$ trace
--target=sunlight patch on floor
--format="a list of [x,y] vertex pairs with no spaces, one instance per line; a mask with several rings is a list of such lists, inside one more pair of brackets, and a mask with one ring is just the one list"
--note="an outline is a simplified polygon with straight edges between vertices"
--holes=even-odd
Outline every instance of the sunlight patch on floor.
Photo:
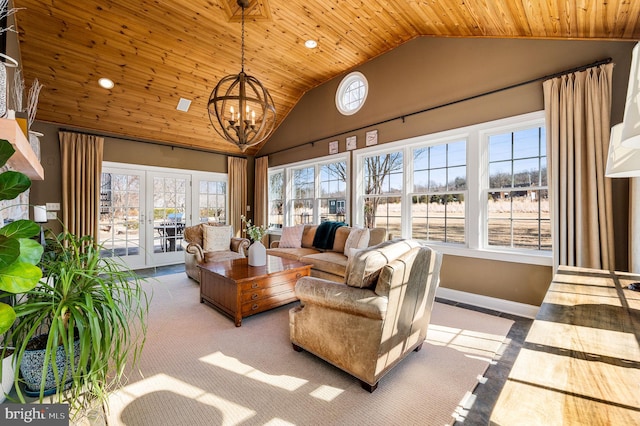
[[464,396],[456,408],[452,416],[456,421],[460,422],[464,422],[469,412],[476,400],[476,395],[470,392],[466,392]]
[[241,362],[235,358],[227,356],[219,351],[201,358],[199,360],[206,363],[266,384],[290,391],[294,391],[306,384],[307,380],[301,379],[296,377],[284,375],[270,375]]
[[430,324],[427,335],[426,341],[433,345],[449,347],[465,354],[484,361],[490,362],[504,340],[504,336],[497,335],[432,324]]
[[326,385],[322,385],[310,393],[311,396],[325,401],[329,402],[333,400],[337,397],[345,391],[345,390]]
[[210,393],[202,389],[185,382],[164,374],[158,374],[132,384],[123,387],[112,394],[109,401],[110,407],[113,412],[122,413],[128,405],[132,403],[138,398],[157,392],[170,392],[216,408],[222,415],[224,419],[221,425],[228,426],[236,425],[245,421],[255,416],[255,411]]

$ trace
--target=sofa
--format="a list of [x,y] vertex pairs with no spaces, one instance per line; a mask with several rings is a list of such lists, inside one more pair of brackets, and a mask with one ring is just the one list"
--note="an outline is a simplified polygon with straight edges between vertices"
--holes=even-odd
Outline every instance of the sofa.
[[202,223],[184,228],[185,260],[185,273],[191,278],[200,283],[201,279],[201,271],[198,265],[205,263],[228,260],[246,257],[247,250],[250,244],[249,240],[245,238],[232,237],[232,231],[231,226],[218,226]]
[[345,282],[341,283],[314,277],[303,277],[296,282],[295,292],[301,303],[289,311],[290,339],[296,351],[306,350],[359,379],[362,387],[370,392],[375,390],[380,379],[402,360],[413,351],[420,350],[425,339],[438,284],[442,255],[435,251],[412,240],[392,240],[356,253],[350,261]]
[[[317,240],[316,233],[322,225],[297,225],[303,229],[299,242],[299,247],[280,247],[280,241],[273,241],[266,254],[300,261],[311,265],[311,276],[340,282],[344,282],[346,267],[347,267],[349,250],[345,255],[345,247],[353,230],[360,232],[362,228],[343,226],[336,228],[332,244],[329,248],[319,248],[314,246],[314,240]],[[364,248],[379,244],[387,240],[387,232],[385,228],[372,228],[367,230],[368,234],[368,239]],[[287,229],[283,229],[283,236]]]

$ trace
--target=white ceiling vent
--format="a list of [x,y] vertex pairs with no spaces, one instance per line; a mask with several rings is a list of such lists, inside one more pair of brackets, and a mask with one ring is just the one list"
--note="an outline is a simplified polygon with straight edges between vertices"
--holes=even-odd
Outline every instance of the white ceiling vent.
[[180,99],[177,106],[177,110],[185,112],[187,112],[190,106],[191,102],[192,101],[184,98],[180,98]]

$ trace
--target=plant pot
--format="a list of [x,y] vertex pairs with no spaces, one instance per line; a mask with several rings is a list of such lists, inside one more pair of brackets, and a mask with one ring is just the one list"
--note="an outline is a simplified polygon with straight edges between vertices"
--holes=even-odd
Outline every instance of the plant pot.
[[[41,388],[41,384],[42,372],[44,364],[46,349],[25,350],[20,366],[20,372],[26,385],[25,393],[29,396],[39,396]],[[70,374],[71,365],[67,357],[63,346],[61,345],[56,348],[56,364],[59,374],[63,374],[66,367],[68,371],[61,382],[65,384],[61,390],[66,390],[70,388],[73,380]],[[52,365],[49,364],[44,387],[44,396],[55,394],[57,389]],[[77,367],[80,357],[80,349],[79,340],[74,341],[74,350],[75,358],[74,363]],[[43,334],[35,337],[30,341],[44,341],[46,345],[47,334]]]
[[14,354],[12,353],[2,360],[2,377],[0,391],[0,403],[4,402],[4,401],[13,388],[15,376],[15,363]]
[[248,248],[248,262],[250,266],[262,266],[266,265],[267,256],[265,247],[260,241],[256,241]]

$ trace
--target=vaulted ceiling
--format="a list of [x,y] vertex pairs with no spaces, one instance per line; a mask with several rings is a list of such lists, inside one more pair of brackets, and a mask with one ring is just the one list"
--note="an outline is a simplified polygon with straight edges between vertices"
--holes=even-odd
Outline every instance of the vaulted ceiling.
[[[211,126],[207,111],[209,94],[221,77],[240,72],[240,12],[235,0],[14,0],[20,44],[24,77],[28,87],[36,77],[43,85],[36,119],[84,129],[92,132],[234,154],[241,153],[236,146],[222,139]],[[620,0],[388,0],[252,0],[246,15],[246,72],[258,78],[269,90],[275,102],[279,125],[305,92],[340,74],[419,36],[567,39],[640,40],[640,1]],[[115,81],[115,87],[107,91],[96,83],[101,76]],[[180,97],[193,101],[187,113],[176,110]],[[305,48],[304,41],[314,39],[319,45],[314,49]],[[250,155],[258,151],[257,145],[244,152]]]

